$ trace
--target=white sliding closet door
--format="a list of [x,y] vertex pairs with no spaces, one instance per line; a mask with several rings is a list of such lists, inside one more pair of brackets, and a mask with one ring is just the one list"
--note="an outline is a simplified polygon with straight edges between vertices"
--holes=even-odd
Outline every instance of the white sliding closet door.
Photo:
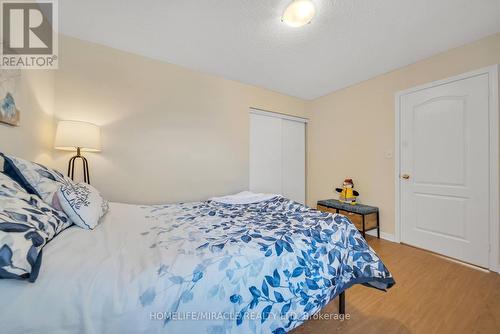
[[281,153],[282,149],[281,134],[281,119],[273,117],[251,114],[250,119],[250,191],[269,193],[282,193],[282,164]]
[[301,203],[305,203],[305,125],[306,120],[274,113],[252,110],[250,116],[250,190],[255,192],[276,193]]
[[305,204],[305,124],[306,123],[288,120],[282,120],[282,192],[285,197],[289,198],[301,203]]

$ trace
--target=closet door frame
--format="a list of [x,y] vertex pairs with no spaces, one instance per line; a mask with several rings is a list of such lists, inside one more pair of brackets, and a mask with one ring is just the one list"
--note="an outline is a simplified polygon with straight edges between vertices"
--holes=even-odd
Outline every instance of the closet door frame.
[[267,111],[262,109],[251,107],[250,108],[250,114],[259,115],[278,118],[288,120],[299,122],[306,124],[310,121],[306,118],[299,117],[297,116],[293,116],[286,114],[271,111]]

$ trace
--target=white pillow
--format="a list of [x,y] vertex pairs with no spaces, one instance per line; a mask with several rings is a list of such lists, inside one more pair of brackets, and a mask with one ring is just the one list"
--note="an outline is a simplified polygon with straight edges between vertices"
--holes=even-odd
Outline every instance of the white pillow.
[[108,202],[101,195],[97,189],[86,183],[78,183],[61,186],[56,193],[60,206],[69,218],[78,226],[85,229],[94,229],[98,224],[101,217],[107,212],[109,207]]
[[243,204],[252,204],[261,202],[269,200],[280,195],[275,194],[255,193],[248,191],[244,191],[236,194],[220,197],[213,197],[208,200],[219,203],[226,204],[236,205]]

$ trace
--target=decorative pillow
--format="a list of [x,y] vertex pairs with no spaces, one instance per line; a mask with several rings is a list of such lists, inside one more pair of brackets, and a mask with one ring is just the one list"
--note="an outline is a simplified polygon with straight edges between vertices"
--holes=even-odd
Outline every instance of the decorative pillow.
[[19,183],[28,193],[37,195],[47,204],[52,205],[53,197],[61,185],[67,185],[73,183],[71,179],[57,171],[46,167],[37,163],[31,162],[15,157],[0,153],[4,159],[4,173],[6,174]]
[[56,194],[60,205],[63,210],[75,224],[85,229],[94,229],[98,224],[101,217],[107,212],[109,207],[108,202],[101,195],[97,189],[86,183],[78,183],[76,184],[71,184],[60,187]]
[[38,275],[42,257],[42,248],[60,232],[71,225],[69,218],[62,212],[58,212],[42,201],[38,196],[29,194],[16,182],[1,172],[0,174],[0,279],[27,279],[31,282],[35,281]]

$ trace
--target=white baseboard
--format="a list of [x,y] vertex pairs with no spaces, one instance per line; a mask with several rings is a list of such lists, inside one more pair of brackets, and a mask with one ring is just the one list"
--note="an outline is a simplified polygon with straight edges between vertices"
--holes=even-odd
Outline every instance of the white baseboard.
[[490,271],[495,272],[498,274],[500,274],[500,264],[498,265],[494,266],[496,265],[494,265],[490,267]]
[[[395,235],[393,234],[388,233],[381,231],[380,234],[380,238],[388,241],[395,242]],[[377,237],[377,231],[375,230],[370,230],[372,231],[368,231],[365,233],[371,236]]]

